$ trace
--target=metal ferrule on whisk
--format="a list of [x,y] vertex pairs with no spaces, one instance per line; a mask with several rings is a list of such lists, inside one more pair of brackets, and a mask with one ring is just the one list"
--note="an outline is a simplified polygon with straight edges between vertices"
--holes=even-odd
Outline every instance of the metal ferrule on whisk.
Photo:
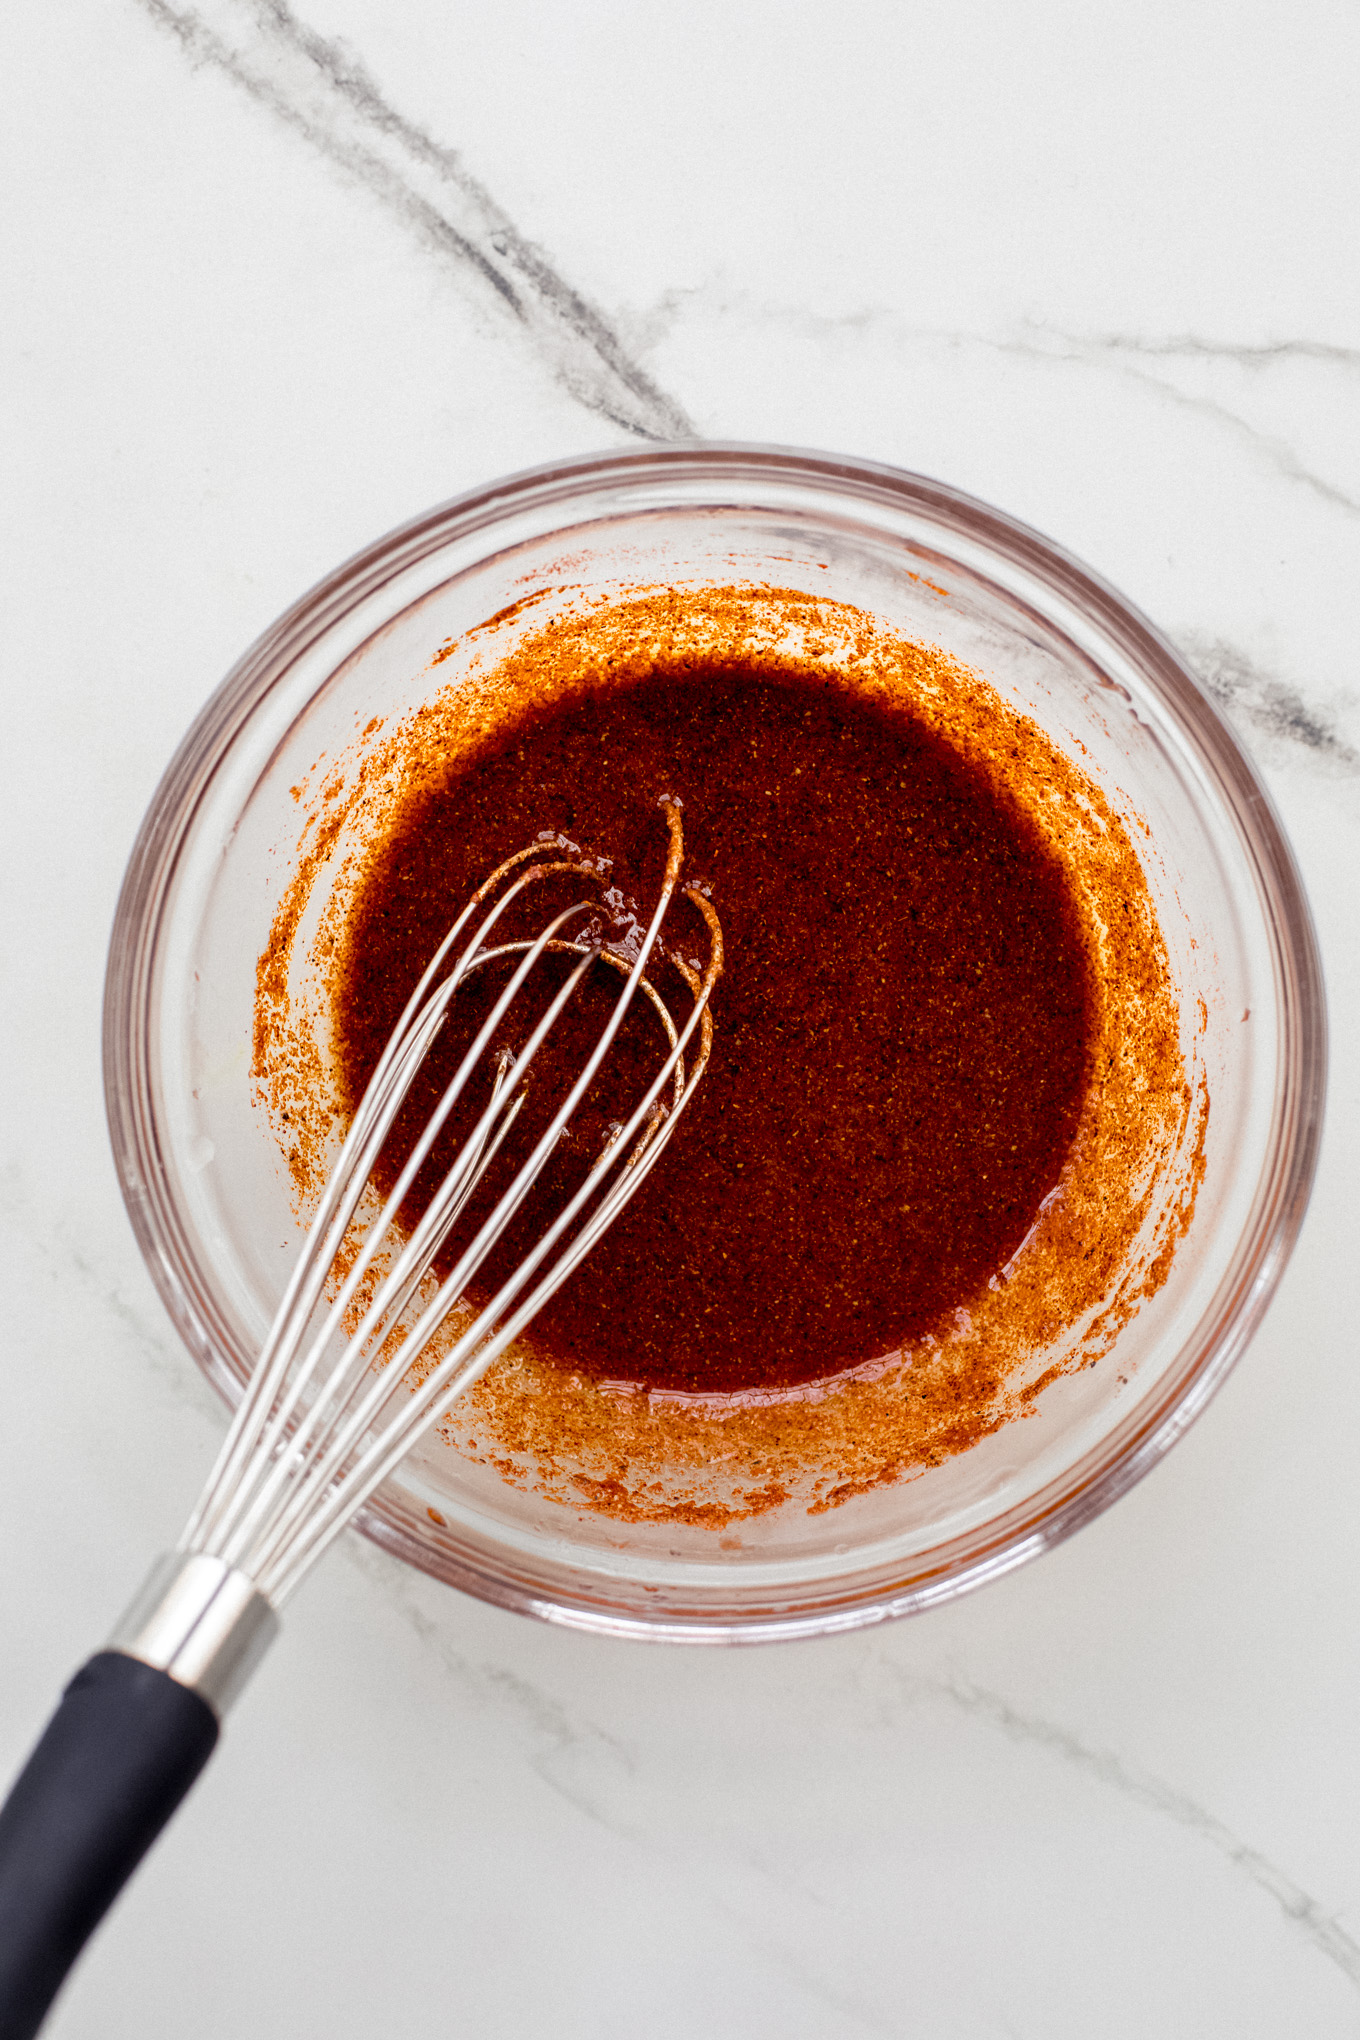
[[106,1647],[160,1669],[203,1698],[221,1718],[247,1683],[277,1632],[279,1619],[270,1601],[245,1573],[207,1554],[180,1551],[164,1554],[153,1567],[142,1588],[113,1631]]

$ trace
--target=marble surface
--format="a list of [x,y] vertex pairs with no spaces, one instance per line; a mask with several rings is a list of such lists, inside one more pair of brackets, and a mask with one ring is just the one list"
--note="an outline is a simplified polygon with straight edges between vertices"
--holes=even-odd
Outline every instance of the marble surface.
[[930,1617],[834,1642],[726,1654],[653,1650],[560,1634],[462,1599],[350,1539],[303,1595],[198,1791],[99,1936],[51,2022],[55,2040],[477,2034],[480,2040],[855,2040],[1144,2040],[1360,2033],[1360,1337],[1360,929],[1360,286],[1359,17],[1340,0],[901,3],[897,0],[503,0],[492,9],[422,0],[71,0],[2,10],[8,169],[3,839],[4,1245],[0,1762],[17,1763],[57,1693],[182,1519],[221,1431],[223,1415],[168,1328],[131,1240],[105,1146],[98,1053],[102,951],[137,819],[184,727],[237,653],[310,581],[391,524],[486,477],[567,452],[693,432],[843,449],[935,473],[1036,523],[1120,585],[1184,646],[1253,747],[1301,857],[1325,952],[1335,1034],[1327,1135],[1305,1234],[1265,1326],[1211,1411],[1150,1480],[1056,1555]]

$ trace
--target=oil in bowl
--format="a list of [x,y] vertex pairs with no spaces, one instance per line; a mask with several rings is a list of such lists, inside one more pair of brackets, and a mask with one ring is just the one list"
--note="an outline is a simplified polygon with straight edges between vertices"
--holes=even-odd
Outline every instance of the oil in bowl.
[[501,1603],[600,1628],[716,1638],[831,1628],[922,1605],[1037,1551],[1120,1492],[1185,1425],[1239,1349],[1283,1260],[1311,1169],[1321,1075],[1321,1010],[1310,931],[1286,847],[1233,740],[1167,650],[1128,608],[1033,534],[933,484],[860,465],[753,449],[708,449],[569,464],[455,505],[375,546],[286,617],[211,705],[157,798],[124,897],[109,984],[110,1113],[133,1213],[181,1328],[230,1393],[279,1294],[307,1200],[386,1025],[467,891],[504,854],[544,830],[608,859],[621,903],[647,897],[660,793],[682,801],[692,869],[709,887],[729,936],[714,1062],[662,1169],[525,1339],[442,1424],[370,1508],[366,1528],[407,1557]]

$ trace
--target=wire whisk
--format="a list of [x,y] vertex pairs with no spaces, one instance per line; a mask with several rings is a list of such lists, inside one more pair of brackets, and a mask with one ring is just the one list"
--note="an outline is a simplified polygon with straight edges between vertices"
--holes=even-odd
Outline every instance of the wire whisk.
[[[540,879],[583,872],[545,845],[530,846],[504,862],[474,894],[431,960],[387,1043],[351,1125],[231,1430],[179,1549],[212,1555],[249,1574],[277,1608],[445,1406],[482,1376],[576,1268],[658,1162],[707,1066],[712,1042],[711,992],[723,963],[722,931],[711,901],[695,888],[686,892],[708,926],[709,960],[701,976],[677,953],[670,959],[690,992],[690,1009],[680,1028],[646,973],[682,869],[684,850],[680,807],[666,803],[670,850],[652,920],[630,961],[605,947],[602,935],[571,938],[571,923],[599,910],[599,898],[581,899],[555,916],[532,941],[494,943],[497,926],[517,898]],[[543,1169],[605,1059],[636,993],[651,1003],[667,1046],[652,1083],[625,1122],[615,1122],[581,1186],[413,1394],[408,1386],[413,1366],[461,1300]],[[391,1353],[384,1351],[523,1106],[525,1081],[540,1047],[596,963],[622,973],[621,989],[594,1049],[527,1158]],[[519,960],[416,1142],[319,1324],[313,1323],[328,1280],[401,1106],[460,989],[474,972],[502,957]],[[501,1050],[485,1108],[337,1354],[337,1340],[444,1125],[483,1062],[525,984],[547,953],[570,956],[574,962],[516,1058]],[[687,1071],[684,1054],[697,1029],[699,1049]],[[450,964],[479,908],[484,915]]]
[[[682,888],[707,927],[708,959],[701,966],[659,943],[680,880],[685,848],[679,803],[666,799],[666,867],[651,921],[613,944],[602,873],[549,838],[516,852],[476,890],[431,959],[378,1060],[349,1128],[221,1452],[177,1548],[159,1561],[109,1641],[77,1674],[0,1813],[0,2031],[7,2040],[30,2040],[83,1943],[209,1757],[225,1713],[277,1631],[277,1610],[424,1432],[506,1351],[624,1208],[662,1156],[709,1062],[714,1032],[710,999],[724,962],[721,922],[702,888]],[[665,1048],[639,1099],[607,1131],[596,1156],[509,1274],[489,1262],[594,1085],[639,994],[659,1025]],[[509,1178],[486,1210],[471,1204],[519,1117],[536,1057],[592,972],[600,967],[622,980],[591,1050],[522,1161],[505,1154]],[[384,1197],[375,1178],[395,1125],[462,988],[493,963],[509,974]],[[573,877],[591,887],[527,940],[497,940],[506,914],[536,884]],[[416,1220],[416,1187],[464,1098],[463,1126],[482,1083],[490,1093]],[[689,999],[679,1025],[648,970],[658,955],[673,967]],[[503,1045],[513,1008],[554,987],[518,1050]],[[456,1309],[462,1314],[427,1373],[420,1361]],[[463,1213],[471,1237],[453,1236]]]

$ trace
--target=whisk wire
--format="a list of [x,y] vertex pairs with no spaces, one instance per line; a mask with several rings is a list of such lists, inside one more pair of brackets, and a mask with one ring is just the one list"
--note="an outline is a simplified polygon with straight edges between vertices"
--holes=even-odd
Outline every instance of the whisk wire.
[[[391,1228],[448,1115],[530,970],[557,931],[591,903],[583,902],[559,915],[531,946],[472,1045],[422,1133],[376,1223],[370,1229],[310,1349],[263,1427],[259,1445],[266,1458],[277,1455],[274,1472],[265,1481],[266,1498],[297,1462],[297,1440],[289,1453],[282,1452],[289,1426],[322,1359]],[[476,1187],[477,1163],[490,1164],[486,1147],[507,1093],[503,1069],[493,1086],[491,1101],[408,1244],[413,1289],[419,1283],[461,1208]],[[432,1044],[457,984],[450,980],[412,1021],[412,1038],[421,1044],[421,1055],[408,1071],[405,1056],[397,1055],[383,1074],[378,1089],[387,1093],[373,1138],[364,1147],[355,1168],[363,1188],[389,1127],[422,1058]],[[206,1549],[234,1563],[261,1514],[259,1497],[252,1503],[247,1486],[238,1486],[224,1514],[214,1522]],[[546,1024],[526,1048],[517,1073],[521,1079],[543,1034],[556,1018],[588,964],[587,957],[550,1010]],[[360,1342],[369,1337],[377,1324],[376,1299],[355,1335]],[[476,944],[460,962],[455,978],[461,980],[476,955]],[[355,1117],[366,1114],[369,1092]]]
[[[484,921],[444,986],[422,1007],[420,1001],[469,916],[501,876],[531,853],[532,846],[499,866],[460,915],[424,973],[384,1049],[342,1145],[240,1407],[180,1548],[217,1551],[234,1503],[243,1499],[240,1484],[246,1463],[256,1448],[253,1430],[275,1406],[376,1163],[410,1087],[445,1018],[447,1008],[482,943],[516,897],[537,878],[577,867],[559,864],[538,866],[521,875]],[[506,992],[482,1032],[487,1038],[523,981],[523,974]],[[562,927],[586,901],[556,917]],[[524,976],[537,958],[534,951],[524,959]],[[381,1245],[381,1231],[372,1236],[371,1253]]]
[[[308,1433],[306,1418],[298,1434],[289,1442],[279,1411],[271,1421],[267,1439],[278,1447],[275,1462],[255,1503],[247,1510],[232,1539],[220,1554],[235,1564],[243,1554],[258,1526],[269,1522],[269,1503],[283,1495],[282,1516],[268,1531],[271,1544],[287,1532],[307,1501],[307,1481],[315,1462],[329,1456],[325,1449],[344,1411],[344,1404],[330,1409]],[[455,1192],[465,1188],[469,1196],[474,1185],[461,1182],[466,1173],[461,1154],[444,1180],[431,1209],[424,1214],[406,1251],[411,1257],[412,1290],[423,1279],[458,1212],[437,1206],[453,1179]],[[512,1083],[521,1081],[536,1053],[585,975],[596,952],[588,949],[538,1023],[517,1064]],[[342,1370],[350,1356],[371,1348],[372,1337],[388,1311],[383,1299],[383,1284],[353,1335],[341,1366]],[[464,1288],[495,1240],[490,1228],[503,1209],[503,1199],[473,1244],[486,1243],[474,1259],[471,1247],[455,1272]],[[554,1143],[540,1144],[508,1194],[519,1188],[520,1198],[528,1194]],[[489,1037],[490,1022],[466,1057],[454,1082],[460,1089],[477,1055]],[[499,1108],[494,1097],[468,1144],[485,1143],[492,1114]],[[342,1431],[342,1436],[355,1424],[363,1425],[372,1397],[368,1397]],[[394,1189],[383,1214],[384,1221],[394,1218],[402,1200]],[[309,1358],[314,1362],[325,1349],[330,1321]],[[416,1173],[407,1166],[405,1187],[398,1185],[404,1195]],[[370,1243],[379,1239],[379,1225],[370,1229]],[[542,939],[533,948],[541,953]],[[286,1498],[286,1489],[291,1488],[291,1501]]]
[[181,1539],[180,1549],[210,1549],[206,1543],[254,1448],[252,1428],[275,1403],[396,1115],[474,955],[519,894],[538,880],[568,871],[580,876],[578,866],[560,861],[538,864],[520,875],[487,916],[444,987],[446,997],[432,1000],[421,1024],[418,1019],[426,993],[470,918],[503,878],[543,846],[531,845],[514,854],[486,879],[462,910],[425,969],[377,1063],[360,1108],[346,1134],[254,1370],[194,1514]]
[[[707,1001],[723,963],[721,928],[703,895],[689,894],[707,918],[714,944],[709,966],[701,981],[678,959],[673,959],[696,994],[695,1008],[678,1036],[671,1027],[674,1047],[649,1091],[626,1124],[617,1129],[583,1185],[536,1248],[412,1398],[405,1411],[381,1438],[375,1440],[318,1509],[283,1571],[261,1570],[262,1585],[280,1601],[288,1596],[350,1518],[396,1466],[431,1421],[437,1405],[464,1393],[518,1336],[640,1186],[676,1128],[679,1106],[658,1119],[653,1108],[697,1026],[703,1028],[701,1054],[685,1087],[681,1103],[691,1095],[706,1066],[713,1030]],[[606,1166],[649,1114],[653,1116],[610,1196],[541,1283],[497,1329],[496,1319],[590,1196]],[[454,1274],[407,1338],[388,1372],[386,1386],[390,1395],[461,1294]]]
[[[338,1454],[330,1470],[334,1484],[314,1512],[281,1570],[275,1570],[272,1552],[261,1566],[260,1583],[278,1604],[288,1597],[357,1510],[398,1465],[422,1431],[437,1419],[438,1407],[465,1393],[518,1337],[635,1192],[674,1130],[677,1115],[671,1110],[645,1138],[636,1170],[616,1184],[611,1201],[592,1215],[592,1221],[531,1294],[497,1327],[495,1322],[588,1199],[609,1159],[603,1158],[545,1236],[413,1396],[397,1420],[347,1469]],[[384,1396],[374,1398],[375,1409],[394,1392],[461,1296],[462,1289],[451,1277],[406,1339],[389,1369]],[[701,1016],[694,1014],[663,1068],[650,1102],[646,1099],[611,1143],[612,1153],[622,1147],[670,1074]],[[704,1071],[698,1066],[686,1086],[686,1098]],[[355,1424],[346,1451],[363,1434]]]
[[[565,927],[594,903],[582,900],[555,916],[534,941],[493,944],[488,940],[514,899],[538,880],[584,868],[551,857],[552,839],[516,852],[477,889],[427,965],[369,1079],[240,1408],[179,1549],[209,1553],[248,1573],[276,1605],[285,1598],[451,1399],[471,1386],[513,1342],[633,1197],[663,1152],[709,1060],[712,1037],[711,992],[723,965],[721,926],[706,896],[691,887],[686,893],[708,924],[710,955],[702,974],[676,954],[670,957],[691,995],[691,1011],[679,1029],[646,973],[679,878],[684,842],[677,803],[664,802],[670,836],[665,873],[653,915],[633,955],[625,959],[595,939],[563,939]],[[596,1077],[640,988],[667,1035],[666,1058],[624,1123],[614,1125],[581,1183],[523,1259],[419,1386],[411,1370],[461,1299],[532,1188]],[[401,1329],[442,1247],[505,1140],[524,1102],[524,1080],[540,1047],[597,959],[616,969],[625,981],[586,1062],[526,1158],[413,1323]],[[302,1358],[298,1358],[386,1140],[459,989],[474,970],[511,955],[520,959],[400,1170],[396,1183],[351,1254]],[[488,1102],[328,1369],[324,1366],[450,1115],[534,968],[548,949],[577,959],[518,1055],[499,1053]],[[475,913],[513,872],[442,981],[439,975]],[[688,1072],[683,1057],[698,1029],[700,1050]]]

